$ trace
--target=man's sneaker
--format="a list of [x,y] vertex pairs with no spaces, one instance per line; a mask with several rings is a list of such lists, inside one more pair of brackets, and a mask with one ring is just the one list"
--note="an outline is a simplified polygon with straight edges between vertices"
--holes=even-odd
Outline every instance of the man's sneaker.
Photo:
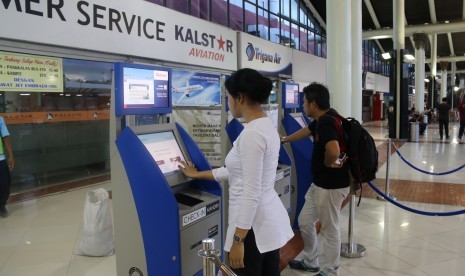
[[3,207],[0,207],[0,217],[4,218],[8,217],[8,212],[5,206],[1,206]]
[[318,273],[320,270],[320,268],[318,267],[314,267],[308,266],[305,264],[303,259],[301,260],[291,260],[289,263],[290,268],[298,270],[306,271],[314,273]]

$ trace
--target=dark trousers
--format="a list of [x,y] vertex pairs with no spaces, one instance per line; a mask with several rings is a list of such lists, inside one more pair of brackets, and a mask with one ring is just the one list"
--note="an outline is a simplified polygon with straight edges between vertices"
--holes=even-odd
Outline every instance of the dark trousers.
[[449,120],[439,119],[439,129],[441,139],[443,136],[443,128],[445,128],[445,131],[446,137],[449,137]]
[[7,162],[6,160],[2,160],[1,162],[0,160],[0,207],[4,207],[9,197],[10,193],[11,180],[10,173]]
[[465,128],[465,120],[460,120],[460,124],[459,133],[458,135],[461,139],[462,138]]
[[260,253],[256,245],[254,233],[251,228],[248,233],[244,241],[244,264],[245,268],[239,269],[232,269],[238,276],[280,276],[280,270],[279,266],[280,258],[279,249],[263,253]]

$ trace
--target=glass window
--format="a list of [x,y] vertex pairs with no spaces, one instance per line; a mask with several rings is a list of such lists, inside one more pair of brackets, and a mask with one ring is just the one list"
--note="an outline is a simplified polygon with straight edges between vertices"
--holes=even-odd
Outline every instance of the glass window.
[[300,44],[299,49],[304,52],[308,52],[308,40],[307,29],[306,29],[302,27],[300,29]]
[[280,7],[279,2],[281,1],[273,0],[275,1],[271,0],[270,1],[270,12],[276,14],[280,14]]
[[321,46],[322,52],[321,57],[323,58],[327,58],[327,48],[326,37],[322,36],[322,42]]
[[0,91],[0,114],[7,122],[15,154],[16,167],[12,172],[12,192],[18,192],[89,177],[108,173],[110,168],[109,161],[109,114],[113,64],[109,63],[70,59],[62,59],[63,69],[63,90],[55,92],[50,91],[36,92],[25,90],[20,92],[12,91]]
[[257,13],[256,15],[257,10],[257,6],[245,2],[245,26],[247,33],[248,33],[252,35],[259,36],[259,32],[257,26]]
[[229,23],[229,27],[237,31],[243,31],[243,16],[242,1],[230,1],[229,7],[230,11]]
[[209,0],[191,0],[191,5],[190,14],[197,17],[202,19],[209,20],[210,10],[209,4]]
[[277,15],[270,13],[270,41],[277,43],[280,43],[280,25],[279,18]]
[[269,0],[258,0],[258,3],[259,7],[260,7],[266,10],[269,10],[268,1]]
[[295,0],[291,0],[291,20],[294,21],[298,22],[299,20],[299,3]]
[[291,41],[289,46],[292,48],[297,49],[299,49],[300,44],[299,33],[299,29],[296,24],[291,23],[291,32],[290,39]]
[[183,13],[188,14],[188,0],[166,0],[166,7]]
[[281,32],[280,36],[281,40],[280,44],[284,45],[289,46],[291,45],[290,30],[290,23],[288,20],[282,19],[281,20]]
[[269,13],[263,9],[259,8],[258,13],[258,24],[259,36],[264,39],[269,40]]
[[315,55],[316,55],[315,50],[315,34],[313,32],[309,31],[308,34],[308,53]]
[[227,2],[223,0],[213,0],[212,3],[212,21],[216,23],[220,24],[224,26],[228,26],[228,17],[227,6]]

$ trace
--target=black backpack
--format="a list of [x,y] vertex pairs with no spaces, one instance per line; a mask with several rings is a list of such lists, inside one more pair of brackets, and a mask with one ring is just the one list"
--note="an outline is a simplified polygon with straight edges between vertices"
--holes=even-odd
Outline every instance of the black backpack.
[[[378,167],[378,152],[374,140],[365,128],[363,128],[359,121],[351,117],[345,118],[339,115],[338,114],[338,119],[341,123],[345,134],[345,149],[348,157],[347,161],[350,167],[351,179],[350,181],[351,185],[351,192],[355,193],[362,188],[361,184],[376,179],[376,174]],[[360,203],[361,199],[361,193],[357,207]]]

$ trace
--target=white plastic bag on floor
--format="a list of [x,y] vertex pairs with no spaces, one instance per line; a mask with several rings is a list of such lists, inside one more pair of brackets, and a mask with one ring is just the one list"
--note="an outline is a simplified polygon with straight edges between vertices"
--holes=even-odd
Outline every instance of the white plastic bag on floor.
[[101,188],[89,191],[87,191],[84,209],[83,231],[81,239],[73,254],[89,256],[108,256],[114,254],[113,231],[112,220],[109,204],[109,194],[105,189]]

